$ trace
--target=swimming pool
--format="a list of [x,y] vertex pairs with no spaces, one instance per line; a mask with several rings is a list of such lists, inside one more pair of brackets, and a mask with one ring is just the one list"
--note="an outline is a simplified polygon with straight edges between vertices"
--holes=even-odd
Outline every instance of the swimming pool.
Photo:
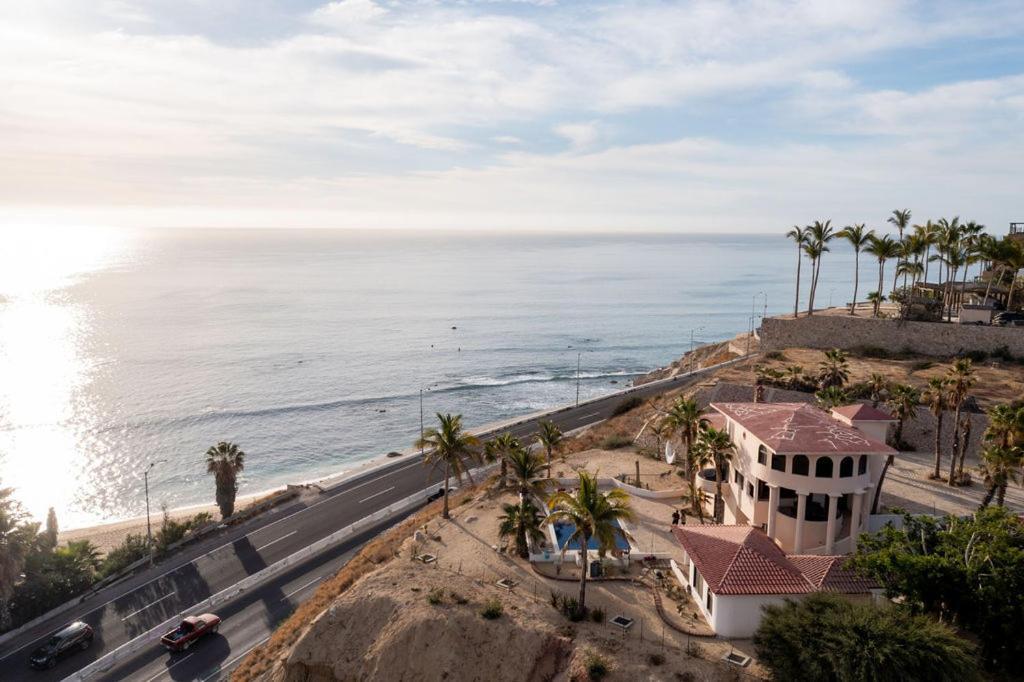
[[[559,550],[564,549],[579,551],[580,547],[579,539],[574,539],[566,544],[567,540],[576,530],[574,524],[566,522],[556,522],[552,524],[556,537]],[[627,540],[621,536],[616,535],[615,540],[615,545],[618,550],[625,552],[630,551],[630,546]],[[588,550],[594,551],[598,550],[598,543],[596,538],[591,537],[588,542]],[[620,527],[617,521],[611,522],[618,527]]]

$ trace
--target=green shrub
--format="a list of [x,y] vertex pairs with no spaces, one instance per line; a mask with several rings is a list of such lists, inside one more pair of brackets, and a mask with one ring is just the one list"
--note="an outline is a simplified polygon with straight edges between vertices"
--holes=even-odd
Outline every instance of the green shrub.
[[879,359],[890,359],[894,356],[889,350],[881,347],[867,345],[858,347],[855,349],[855,353],[863,357]]
[[764,358],[771,360],[784,360],[787,358],[782,351],[769,351],[764,354]]
[[100,577],[106,577],[118,573],[131,564],[146,557],[148,553],[146,537],[140,534],[128,534],[120,544],[108,552],[99,570]]
[[980,363],[985,361],[989,356],[988,352],[980,350],[970,350],[962,353],[960,357],[969,359],[975,363]]
[[627,436],[619,434],[614,434],[603,439],[600,444],[600,448],[611,450],[630,446],[633,443],[632,439]]
[[924,360],[915,362],[911,366],[911,371],[923,371],[934,367],[935,363],[931,361]]
[[631,396],[620,402],[611,412],[611,417],[622,415],[642,405],[644,400],[638,396]]
[[596,623],[602,623],[605,619],[605,611],[599,607],[595,607],[590,613],[591,620]]
[[551,606],[557,610],[560,610],[560,604],[562,599],[562,595],[556,591],[552,590],[550,593],[550,602]]
[[589,678],[596,681],[604,678],[608,675],[609,671],[608,663],[601,657],[595,653],[590,653],[586,660],[586,668]]
[[1014,362],[1015,358],[1009,350],[1008,346],[1004,345],[997,348],[991,353],[991,357],[1006,362]]
[[490,620],[494,620],[500,618],[503,614],[503,607],[501,603],[498,599],[491,599],[485,603],[480,613],[483,618]]
[[427,596],[428,602],[433,605],[437,605],[443,603],[444,591],[440,588],[431,589]]

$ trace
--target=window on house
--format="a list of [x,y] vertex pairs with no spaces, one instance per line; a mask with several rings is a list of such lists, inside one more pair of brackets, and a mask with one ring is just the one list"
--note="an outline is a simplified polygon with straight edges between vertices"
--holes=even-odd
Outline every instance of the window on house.
[[703,581],[701,576],[699,572],[694,568],[694,575],[693,586],[697,595],[701,595],[703,588]]
[[853,467],[854,465],[852,457],[847,456],[842,459],[839,468],[839,474],[840,478],[844,478],[853,476]]
[[803,455],[796,455],[793,457],[792,468],[792,473],[795,475],[807,476],[809,472],[809,461],[807,456]]
[[831,458],[832,457],[825,456],[817,458],[815,469],[815,476],[821,478],[832,478],[833,474],[833,462]]
[[707,611],[710,616],[712,614],[713,606],[713,598],[712,593],[708,590],[706,601]]
[[747,483],[747,496],[749,497],[753,497],[754,493],[754,488],[752,484],[751,483]]
[[771,457],[771,469],[778,471],[785,472],[786,466],[786,457],[783,455],[773,454]]
[[767,449],[764,445],[760,445],[758,451],[758,458],[757,460],[759,464],[764,465],[767,463]]
[[859,457],[858,470],[858,475],[862,475],[866,473],[867,469],[867,459],[866,455],[862,455]]
[[758,481],[758,495],[757,499],[760,501],[769,500],[769,487],[762,481]]

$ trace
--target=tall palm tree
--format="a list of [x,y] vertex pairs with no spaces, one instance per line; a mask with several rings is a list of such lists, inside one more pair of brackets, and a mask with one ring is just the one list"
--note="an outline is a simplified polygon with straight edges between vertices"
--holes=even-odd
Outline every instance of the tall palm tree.
[[792,229],[785,235],[796,243],[797,251],[796,290],[794,308],[794,318],[798,317],[800,290],[800,280],[802,259],[804,252],[804,247],[807,243],[808,237],[808,229],[806,228],[794,225]]
[[951,463],[948,485],[953,486],[957,485],[957,480],[955,475],[956,457],[959,447],[961,437],[960,428],[960,420],[963,404],[971,387],[973,386],[975,379],[972,361],[968,357],[955,360],[947,375],[949,403],[954,409],[954,420],[953,455]]
[[[917,418],[917,407],[921,401],[920,392],[912,386],[900,384],[895,384],[890,389],[890,396],[886,404],[896,418],[897,423],[894,435],[894,444],[897,450],[902,449],[903,444],[902,439],[903,427],[907,420]],[[888,455],[885,461],[874,494],[872,506],[872,513],[877,513],[882,488],[888,469],[894,461],[894,455]]]
[[215,475],[216,501],[223,519],[230,517],[233,513],[238,487],[237,479],[238,473],[244,469],[245,454],[236,444],[222,441],[206,450],[207,473]]
[[949,396],[947,388],[948,379],[940,377],[933,377],[928,380],[928,387],[923,397],[925,403],[936,421],[936,425],[934,441],[935,454],[934,459],[934,468],[931,478],[939,480],[941,476],[942,441],[941,439],[944,415],[949,406]]
[[550,478],[552,452],[558,448],[563,438],[562,432],[552,421],[544,420],[539,423],[540,429],[538,433],[538,443],[544,447],[547,457],[547,474]]
[[562,548],[563,555],[570,541],[575,540],[580,548],[582,561],[578,607],[581,614],[585,612],[586,585],[589,568],[589,545],[591,538],[597,539],[599,557],[614,549],[617,538],[628,539],[628,535],[619,523],[633,518],[629,495],[623,490],[616,488],[604,493],[599,490],[596,478],[582,470],[579,474],[579,487],[573,492],[557,492],[548,499],[549,514],[543,523],[568,522],[574,526],[574,530]]
[[437,413],[440,427],[432,427],[426,430],[421,438],[416,441],[415,447],[426,449],[423,462],[433,468],[443,467],[444,472],[443,499],[443,519],[449,519],[449,501],[450,479],[452,475],[461,483],[464,474],[472,482],[469,464],[478,461],[480,457],[479,438],[464,431],[462,425],[462,415],[443,414]]
[[540,457],[531,452],[528,448],[519,447],[510,451],[507,457],[509,473],[522,500],[529,496],[541,494],[546,486],[547,482],[543,477],[545,466]]
[[987,488],[986,493],[980,505],[981,509],[987,507],[994,497],[998,506],[1004,506],[1006,488],[1010,482],[1019,483],[1018,475],[1023,461],[1022,450],[1018,447],[1005,447],[997,445],[990,445],[981,452],[981,463],[979,468]]
[[1022,434],[1024,434],[1024,407],[1016,407],[1006,404],[1002,404],[990,408],[987,413],[988,423],[984,436],[984,440],[1004,448],[1020,444]]
[[[701,427],[706,424],[705,411],[695,400],[681,396],[677,396],[668,410],[661,422],[666,434],[670,437],[678,436],[684,448],[685,455],[684,470],[687,480],[695,480],[697,470],[691,456],[691,452]],[[691,504],[696,504],[696,500],[691,500]],[[692,507],[695,512],[697,507]]]
[[716,474],[716,489],[714,501],[714,517],[716,523],[724,523],[724,498],[722,492],[724,479],[727,473],[728,463],[735,451],[735,446],[726,430],[719,430],[712,427],[708,427],[701,431],[699,438],[702,446],[714,466]]
[[815,392],[815,398],[817,403],[822,409],[827,411],[851,403],[847,392],[840,387],[833,385]]
[[885,376],[877,372],[869,375],[866,384],[869,393],[869,397],[872,402],[872,407],[877,408],[878,404],[881,402],[887,391],[889,383]]
[[499,517],[499,538],[515,537],[516,552],[519,557],[525,559],[529,558],[529,539],[537,543],[545,537],[542,528],[542,517],[538,509],[530,499],[526,498],[521,500],[518,504],[504,504],[502,508],[505,513]]
[[1024,247],[1019,244],[1014,244],[1014,246],[1008,249],[1007,258],[1005,262],[1006,270],[1010,275],[1011,281],[1010,287],[1007,298],[1006,309],[1013,310],[1013,298],[1018,282],[1017,274],[1021,268],[1024,268]]
[[875,300],[874,311],[874,316],[878,317],[879,311],[880,299],[885,297],[882,296],[884,281],[884,269],[886,261],[898,256],[900,247],[889,235],[884,235],[880,237],[876,235],[872,235],[867,246],[864,250],[868,253],[876,257],[879,267],[878,287],[877,292],[880,296]]
[[820,271],[822,258],[825,253],[831,251],[827,244],[836,236],[829,220],[816,221],[808,227],[809,233],[808,243],[805,247],[805,252],[811,257],[813,268],[808,311],[809,315],[813,314],[814,302]]
[[500,484],[503,489],[507,485],[508,471],[508,462],[507,458],[512,451],[520,448],[520,444],[517,438],[509,432],[504,433],[487,442],[484,449],[484,457],[486,461],[499,461],[500,465]]
[[862,249],[868,244],[870,237],[874,235],[873,230],[866,230],[865,223],[861,223],[848,226],[838,233],[838,236],[848,241],[855,251],[855,280],[853,293],[853,297],[850,308],[850,314],[854,316],[857,299],[857,294],[859,286],[859,255]]
[[935,244],[937,232],[937,226],[930,219],[924,224],[915,226],[915,232],[921,239],[924,247],[924,251],[922,260],[924,267],[923,282],[928,283],[928,265],[930,261],[930,255],[931,247]]
[[898,231],[898,237],[901,242],[903,239],[904,231],[910,223],[911,215],[910,209],[898,209],[892,211],[892,215],[886,221],[896,227]]

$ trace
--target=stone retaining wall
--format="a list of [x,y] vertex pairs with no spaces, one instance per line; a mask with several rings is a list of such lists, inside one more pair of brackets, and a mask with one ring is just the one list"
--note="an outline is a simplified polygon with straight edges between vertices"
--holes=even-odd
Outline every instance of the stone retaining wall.
[[1005,346],[1013,356],[1024,356],[1024,328],[987,326],[929,322],[915,322],[842,315],[819,315],[795,319],[789,318],[767,318],[762,321],[761,337],[761,349],[765,351],[780,350],[789,347],[805,347],[821,349],[840,348],[845,350],[869,346],[882,348],[894,352],[907,350],[918,354],[947,358],[962,352],[974,350],[992,352]]

